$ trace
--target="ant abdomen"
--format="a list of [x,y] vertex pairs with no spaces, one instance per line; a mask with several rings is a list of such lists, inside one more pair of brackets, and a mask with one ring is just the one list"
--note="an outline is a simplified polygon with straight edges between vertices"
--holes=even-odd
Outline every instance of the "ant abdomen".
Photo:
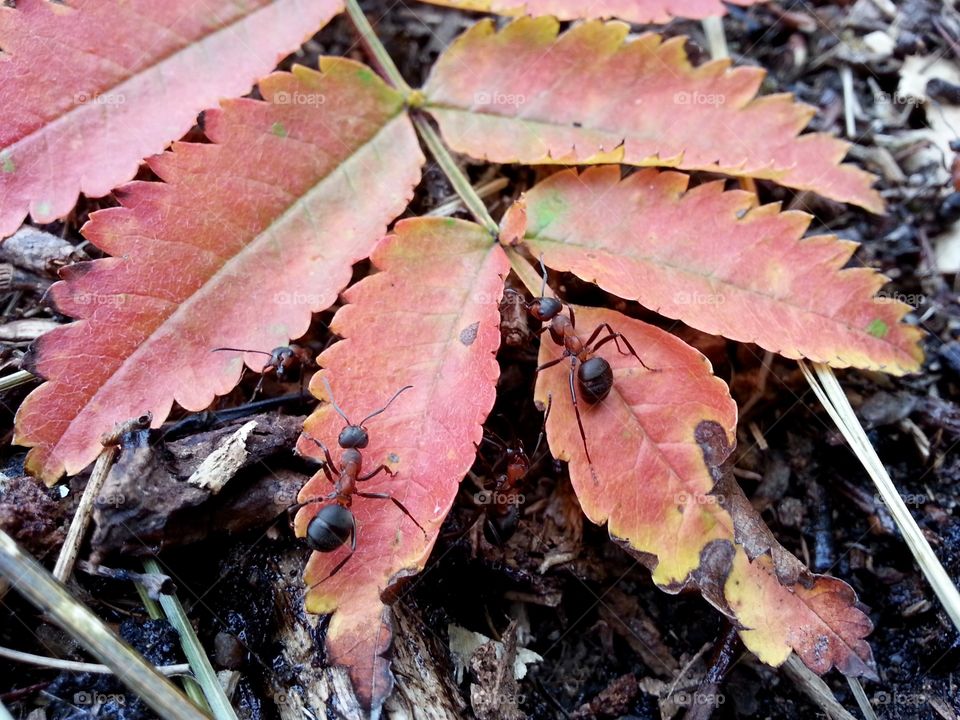
[[484,537],[490,544],[499,547],[503,545],[513,536],[517,529],[519,524],[520,514],[519,508],[516,504],[512,504],[502,513],[504,514],[488,516],[483,526]]
[[613,375],[611,367],[603,357],[593,357],[579,364],[577,375],[579,383],[584,400],[592,405],[600,402],[607,397],[613,386]]
[[309,522],[305,539],[308,546],[313,550],[320,552],[332,552],[345,544],[351,538],[354,531],[354,518],[349,510],[337,504],[332,504],[323,507]]

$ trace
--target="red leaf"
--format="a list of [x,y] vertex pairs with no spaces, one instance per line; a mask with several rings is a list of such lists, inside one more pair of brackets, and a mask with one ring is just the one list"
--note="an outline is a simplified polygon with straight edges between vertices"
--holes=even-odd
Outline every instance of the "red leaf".
[[[568,461],[571,480],[585,514],[595,523],[607,525],[611,536],[627,544],[651,568],[654,581],[669,593],[698,586],[706,599],[745,627],[744,642],[766,662],[779,665],[794,649],[813,670],[822,673],[834,665],[849,675],[874,675],[871,650],[863,638],[871,630],[870,620],[858,609],[853,589],[833,578],[813,576],[782,585],[765,553],[749,563],[741,543],[762,548],[764,526],[759,517],[741,508],[733,519],[717,490],[714,472],[733,450],[737,412],[725,383],[712,375],[710,364],[700,353],[668,333],[609,309],[574,307],[579,337],[586,338],[604,322],[626,337],[650,369],[644,369],[634,357],[618,353],[613,342],[604,344],[596,354],[608,360],[614,372],[614,384],[609,396],[595,405],[586,404],[578,388],[577,393],[592,463],[588,464],[569,392],[569,361],[540,372],[536,389],[537,402],[552,404],[546,430],[553,456]],[[539,356],[541,364],[562,356],[559,346],[544,335]]]
[[814,575],[809,586],[800,581],[787,589],[778,581],[769,556],[763,555],[750,562],[743,550],[738,548],[731,573],[725,585],[725,595],[737,618],[744,627],[740,634],[746,646],[764,662],[776,666],[783,663],[793,648],[809,668],[822,675],[835,666],[846,675],[877,678],[871,649],[865,638],[873,629],[871,621],[858,607],[856,595],[850,586],[834,578]]
[[189,0],[71,0],[69,5],[41,0],[18,0],[14,7],[0,7],[0,114],[5,120],[0,126],[0,237],[13,233],[29,211],[36,222],[50,222],[70,212],[80,192],[99,197],[133,177],[142,158],[161,150],[195,123],[197,113],[223,98],[241,94],[342,9],[342,0],[242,0],[210,0],[201,3]]
[[[658,556],[654,579],[660,586],[680,586],[699,564],[702,547],[713,539],[732,539],[732,522],[708,495],[714,484],[695,433],[699,424],[713,421],[723,429],[730,447],[734,444],[737,409],[724,382],[713,376],[709,361],[682,340],[655,327],[608,309],[575,306],[576,329],[584,340],[603,323],[624,334],[651,371],[644,369],[634,357],[618,353],[613,342],[605,344],[598,353],[612,366],[615,380],[609,397],[594,405],[586,404],[577,390],[592,466],[587,463],[569,391],[569,360],[539,373],[535,399],[542,404],[553,398],[546,429],[552,456],[569,462],[571,480],[587,518],[598,524],[607,523],[612,536],[629,541],[633,549]],[[540,364],[559,358],[562,350],[544,334],[539,357]]]
[[708,183],[687,191],[687,175],[646,169],[621,180],[616,166],[555,174],[526,193],[523,204],[507,213],[503,224],[550,267],[571,272],[623,298],[635,300],[661,314],[678,319],[705,332],[756,344],[790,358],[804,357],[838,367],[852,366],[901,374],[918,370],[924,354],[918,345],[923,332],[902,322],[909,305],[874,295],[887,279],[869,268],[842,269],[858,246],[829,235],[800,239],[810,223],[810,216],[799,212],[780,212],[777,205],[756,206],[753,194],[739,191],[723,192],[722,182]]
[[[87,239],[116,257],[68,267],[50,293],[60,311],[82,319],[44,336],[34,345],[31,370],[49,380],[27,398],[18,412],[16,443],[34,447],[27,459],[27,469],[52,483],[64,472],[77,473],[99,454],[99,437],[116,423],[152,411],[155,427],[162,423],[175,400],[187,410],[200,410],[236,385],[243,366],[238,355],[211,351],[219,346],[269,350],[305,333],[314,313],[331,305],[351,277],[351,264],[367,256],[390,220],[403,210],[419,178],[423,158],[401,97],[364,65],[340,58],[324,58],[319,72],[297,66],[292,73],[274,73],[259,84],[266,102],[249,99],[230,100],[207,114],[206,131],[213,144],[176,144],[172,150],[148,162],[164,183],[133,183],[118,191],[123,207],[96,212],[84,230]],[[262,368],[263,356],[250,355],[250,367]]]
[[[675,17],[698,19],[726,14],[721,0],[603,0],[587,2],[580,0],[422,0],[429,3],[469,10],[492,12],[513,16],[531,15],[535,16],[552,15],[561,20],[596,18],[618,18],[634,23],[664,23]],[[752,5],[760,0],[730,0],[733,5]]]
[[[307,611],[318,613],[335,612],[325,639],[332,662],[348,666],[359,696],[366,705],[378,708],[393,686],[387,661],[381,656],[389,644],[392,631],[381,598],[390,599],[398,582],[422,569],[456,494],[459,482],[472,465],[482,434],[482,424],[493,405],[499,369],[495,356],[500,340],[498,307],[509,265],[501,247],[478,225],[453,219],[415,219],[398,222],[395,234],[379,245],[371,258],[380,272],[365,279],[344,293],[349,303],[335,315],[332,330],[345,338],[319,356],[338,403],[352,419],[382,406],[401,386],[413,385],[385,412],[369,422],[370,445],[363,451],[365,469],[387,462],[397,473],[395,479],[383,474],[363,485],[363,491],[393,493],[427,531],[427,537],[390,501],[359,498],[353,505],[359,528],[357,551],[340,572],[307,593]],[[306,422],[304,432],[332,447],[345,422],[325,403]],[[347,550],[327,554],[313,553],[304,575],[309,586],[325,578]],[[331,487],[321,471],[301,490],[300,501],[327,495]],[[299,536],[319,508],[316,504],[304,507],[296,518]],[[315,444],[302,437],[298,446],[301,453],[319,457]],[[324,398],[319,372],[310,389]]]
[[545,164],[618,164],[669,166],[771,180],[788,187],[810,190],[875,211],[882,211],[882,200],[870,186],[874,177],[854,166],[840,165],[849,144],[821,133],[798,135],[816,111],[783,94],[756,98],[765,72],[752,66],[730,70],[728,61],[713,61],[694,69],[686,55],[682,36],[666,40],[650,33],[627,43],[628,25],[595,21],[579,24],[558,37],[558,22],[551,18],[522,18],[497,33],[489,20],[476,24],[453,43],[436,62],[424,90],[426,107],[437,120],[444,138],[453,149],[477,158],[504,163]]

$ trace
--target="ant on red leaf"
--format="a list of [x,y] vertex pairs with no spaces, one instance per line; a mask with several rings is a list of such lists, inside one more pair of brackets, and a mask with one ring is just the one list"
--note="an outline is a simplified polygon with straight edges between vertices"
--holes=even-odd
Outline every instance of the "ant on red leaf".
[[[620,354],[631,355],[647,370],[656,371],[644,363],[626,337],[616,330],[608,323],[604,323],[595,328],[586,341],[582,340],[576,331],[576,321],[572,306],[566,305],[568,315],[563,314],[564,305],[558,298],[546,296],[547,271],[541,256],[542,283],[541,296],[523,303],[529,314],[543,323],[538,335],[548,331],[553,342],[564,349],[561,357],[547,362],[536,368],[537,374],[570,358],[569,389],[587,461],[592,464],[578,402],[577,388],[585,403],[592,405],[602,402],[609,394],[614,381],[612,368],[606,359],[596,355],[596,350],[613,340]],[[626,347],[626,352],[620,345],[621,340]],[[515,294],[520,294],[515,291],[507,290]]]
[[304,435],[322,450],[324,458],[321,468],[334,487],[329,494],[299,503],[289,510],[295,510],[314,503],[326,503],[308,523],[305,538],[306,543],[312,550],[325,553],[332,552],[350,542],[350,553],[337,564],[327,577],[312,586],[318,585],[338,573],[356,551],[358,532],[356,519],[351,509],[354,496],[371,499],[389,500],[398,508],[426,535],[426,531],[401,502],[387,493],[362,492],[358,488],[358,483],[367,481],[384,471],[393,478],[395,474],[385,463],[363,474],[361,449],[367,448],[369,437],[364,424],[372,418],[382,413],[405,391],[413,387],[408,385],[402,388],[381,408],[370,414],[358,423],[352,423],[333,398],[333,393],[327,378],[322,377],[333,409],[348,423],[338,435],[338,444],[342,450],[339,463],[335,463],[327,447],[320,441],[308,435]]

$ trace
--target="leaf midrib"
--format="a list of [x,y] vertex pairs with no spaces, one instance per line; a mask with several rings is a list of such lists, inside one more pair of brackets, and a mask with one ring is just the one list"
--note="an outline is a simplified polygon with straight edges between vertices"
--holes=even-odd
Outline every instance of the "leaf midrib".
[[[753,288],[748,288],[712,275],[694,271],[686,267],[670,263],[660,258],[654,259],[650,256],[627,252],[615,253],[606,248],[586,245],[580,243],[563,241],[544,235],[526,234],[524,240],[549,244],[567,248],[572,247],[591,252],[625,257],[635,262],[701,279],[705,282],[715,281],[716,286],[720,288],[729,287],[744,294],[762,298],[774,304],[781,304],[801,312],[829,321],[836,326],[857,335],[862,339],[883,344],[893,350],[895,355],[900,357],[908,354],[898,345],[885,338],[879,338],[849,324],[831,315],[789,302],[790,296],[785,300]],[[600,279],[593,279],[599,287],[604,287],[605,283]],[[662,314],[662,306],[658,308],[647,308]],[[627,298],[644,305],[638,298]],[[796,342],[797,350],[802,343]]]
[[[249,13],[240,15],[236,20],[174,49],[164,55],[160,55],[151,63],[134,72],[129,72],[112,84],[94,90],[99,94],[124,88],[130,81],[152,73],[172,59],[197,47],[202,43],[247,22],[272,6],[274,2],[270,1]],[[7,146],[0,148],[3,153],[11,153],[35,137],[43,134],[47,131],[68,123],[71,117],[81,114],[86,110],[96,110],[99,106],[95,103],[87,103],[79,104],[73,103],[66,110],[43,121],[34,129]]]
[[[82,408],[66,427],[71,428],[97,399],[103,393],[112,386],[112,380],[132,364],[137,364],[138,357],[151,351],[154,339],[166,328],[172,325],[189,312],[196,300],[205,290],[217,287],[228,266],[239,258],[258,252],[261,246],[261,240],[294,213],[301,203],[313,194],[321,191],[335,171],[343,166],[393,127],[394,123],[406,117],[405,113],[400,109],[363,143],[343,159],[326,174],[318,179],[307,191],[297,196],[294,201],[267,226],[258,233],[238,252],[225,258],[219,269],[215,272],[202,284],[181,301],[176,303],[176,309],[168,315],[161,316],[161,320],[127,357],[112,371],[98,388],[84,403]],[[78,322],[89,322],[89,318],[83,318]],[[170,393],[176,401],[176,391]]]

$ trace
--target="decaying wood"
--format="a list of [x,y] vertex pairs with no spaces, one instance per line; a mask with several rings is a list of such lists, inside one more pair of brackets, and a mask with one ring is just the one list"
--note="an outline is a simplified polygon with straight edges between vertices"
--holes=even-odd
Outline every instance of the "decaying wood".
[[0,262],[8,263],[28,271],[56,279],[59,268],[71,263],[87,259],[86,254],[76,246],[59,237],[29,226],[24,226],[14,234],[0,243]]
[[392,720],[456,720],[467,716],[467,706],[452,679],[453,675],[448,663],[448,651],[439,637],[419,616],[416,611],[401,600],[392,606],[394,620],[393,669],[396,680],[395,691],[385,705],[385,716]]
[[[112,553],[141,555],[153,553],[161,548],[197,542],[214,533],[234,533],[268,525],[292,505],[308,476],[286,468],[270,469],[262,461],[276,454],[292,458],[291,452],[304,418],[270,413],[243,420],[166,445],[147,445],[123,453],[100,492],[94,515],[96,529],[91,541],[94,562],[99,562]],[[204,487],[198,487],[187,479],[202,476]]]
[[[271,675],[268,693],[275,704],[282,720],[301,720],[307,716],[321,720],[363,720],[367,715],[357,701],[346,671],[341,667],[328,667],[324,661],[322,648],[325,620],[304,611],[302,574],[307,554],[296,548],[279,557],[274,573],[278,580],[274,590],[278,622],[276,641],[284,664],[283,671]],[[396,680],[395,691],[384,707],[382,717],[392,720],[457,720],[468,717],[464,702],[450,679],[452,674],[443,659],[447,654],[441,642],[423,622],[414,610],[400,602],[395,605],[392,667]]]

